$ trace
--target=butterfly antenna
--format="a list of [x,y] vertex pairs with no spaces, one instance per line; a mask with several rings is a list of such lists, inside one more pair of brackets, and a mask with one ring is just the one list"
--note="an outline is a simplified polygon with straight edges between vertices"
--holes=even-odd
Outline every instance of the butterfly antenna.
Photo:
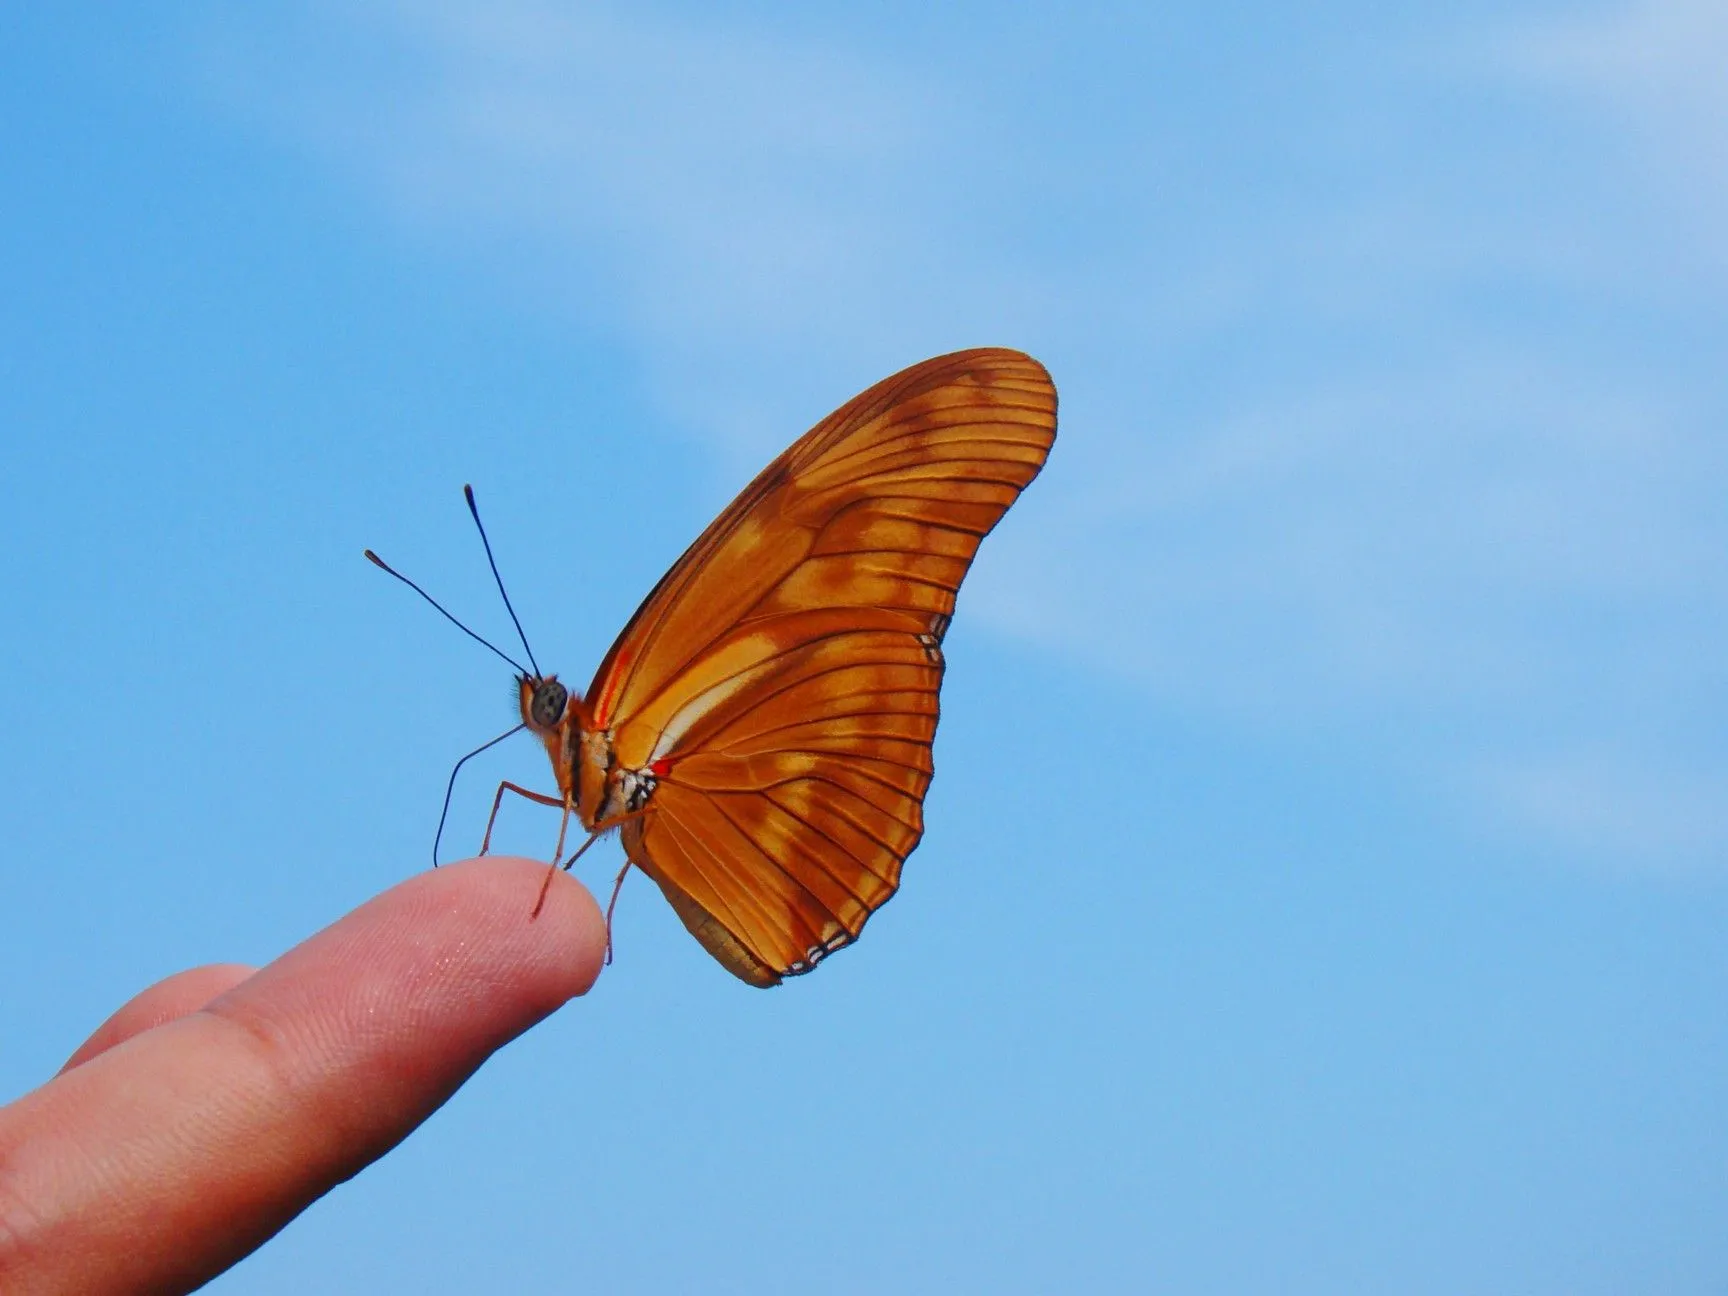
[[481,538],[497,586],[530,662],[534,667],[534,677],[537,681],[541,676],[537,663],[504,586],[486,533],[478,512],[472,485],[465,485],[463,489],[466,501]]
[[[371,550],[366,548],[363,555],[373,564],[411,588],[461,631],[508,663],[521,675],[528,675],[527,671],[517,662],[459,620],[417,584],[390,566]],[[538,678],[537,668],[534,677]]]
[[464,764],[471,759],[524,729],[525,724],[519,724],[465,755],[456,762],[449,778],[432,850],[432,860],[434,869],[439,866],[439,851],[442,833],[445,826],[457,775]]

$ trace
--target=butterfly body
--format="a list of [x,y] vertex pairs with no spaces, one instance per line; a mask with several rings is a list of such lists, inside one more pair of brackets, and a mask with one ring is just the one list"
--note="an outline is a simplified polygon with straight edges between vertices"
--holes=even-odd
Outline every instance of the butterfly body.
[[1056,393],[1042,365],[1015,351],[987,349],[934,358],[879,383],[818,424],[759,474],[661,579],[608,652],[585,696],[550,677],[518,679],[522,719],[547,747],[564,808],[591,831],[617,826],[628,858],[659,885],[688,929],[729,970],[752,985],[772,986],[850,943],[898,886],[902,862],[919,841],[944,662],[942,646],[958,589],[980,541],[1042,465],[1055,436]]

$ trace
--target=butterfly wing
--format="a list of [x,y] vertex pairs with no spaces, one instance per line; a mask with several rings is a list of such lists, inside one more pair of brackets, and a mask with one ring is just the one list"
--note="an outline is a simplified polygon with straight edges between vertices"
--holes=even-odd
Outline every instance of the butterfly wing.
[[930,359],[877,384],[825,419],[766,468],[690,547],[646,599],[605,658],[587,695],[596,728],[610,731],[617,763],[656,774],[649,813],[626,824],[621,835],[629,858],[658,883],[693,934],[730,970],[752,984],[772,985],[849,943],[898,886],[901,865],[920,838],[943,665],[941,642],[962,580],[981,540],[1040,469],[1055,437],[1056,395],[1043,366],[1018,352],[987,348]]

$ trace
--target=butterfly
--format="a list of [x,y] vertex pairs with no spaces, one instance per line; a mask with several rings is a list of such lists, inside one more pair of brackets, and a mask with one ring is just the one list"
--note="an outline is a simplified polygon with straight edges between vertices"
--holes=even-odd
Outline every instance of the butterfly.
[[628,862],[655,882],[691,934],[729,971],[752,986],[772,987],[857,940],[868,918],[896,892],[905,860],[920,840],[945,663],[942,646],[960,586],[981,541],[1040,470],[1056,437],[1056,391],[1045,368],[1017,350],[976,348],[926,360],[876,384],[821,421],[767,466],[691,545],[650,592],[603,659],[586,694],[537,669],[517,668],[521,723],[544,743],[557,782],[556,796],[501,784],[493,814],[507,789],[576,817],[593,839],[616,827]]

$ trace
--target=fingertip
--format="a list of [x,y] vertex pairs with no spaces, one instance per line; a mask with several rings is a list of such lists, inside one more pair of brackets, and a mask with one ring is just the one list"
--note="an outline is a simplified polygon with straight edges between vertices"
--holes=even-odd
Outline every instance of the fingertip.
[[[429,899],[442,899],[446,888],[475,932],[491,943],[494,958],[537,980],[544,992],[560,1004],[591,990],[604,965],[607,940],[606,920],[594,896],[579,880],[562,870],[551,870],[545,862],[519,857],[489,856],[460,860],[423,876]],[[544,902],[535,908],[544,886]]]
[[487,857],[460,861],[409,877],[294,949],[210,1005],[215,1012],[291,1021],[325,1039],[355,1032],[370,1037],[387,1022],[395,1044],[459,1069],[477,1064],[481,1058],[592,987],[603,964],[606,944],[605,921],[588,890],[568,875],[554,878],[540,915],[532,916],[548,865],[516,857]]

